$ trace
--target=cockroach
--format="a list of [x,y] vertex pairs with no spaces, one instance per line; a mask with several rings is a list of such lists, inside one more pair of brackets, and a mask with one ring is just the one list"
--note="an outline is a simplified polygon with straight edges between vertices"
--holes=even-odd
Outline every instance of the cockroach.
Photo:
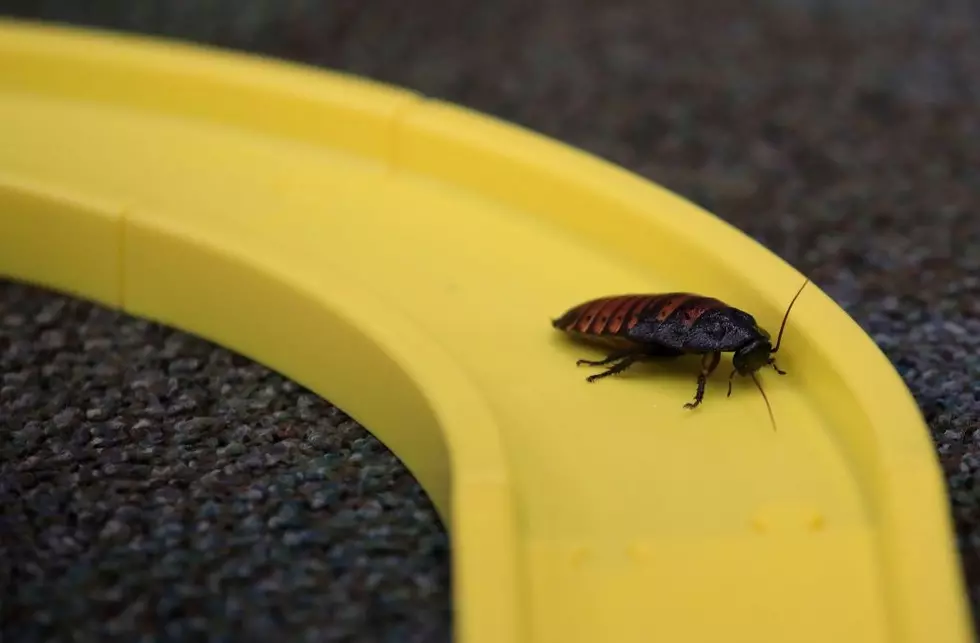
[[694,409],[702,403],[707,380],[719,364],[722,353],[731,352],[733,368],[728,381],[728,397],[732,391],[732,381],[736,374],[751,377],[762,395],[775,429],[771,406],[755,374],[761,368],[770,366],[780,375],[787,374],[777,366],[774,356],[779,350],[783,333],[790,311],[810,279],[806,279],[790,303],[782,320],[775,346],[771,342],[771,335],[757,323],[752,315],[715,298],[687,292],[674,292],[654,294],[628,294],[599,297],[574,306],[552,322],[553,327],[575,338],[609,347],[613,350],[602,360],[579,359],[576,365],[607,366],[606,370],[586,377],[586,381],[591,382],[623,372],[641,360],[674,358],[687,354],[701,355],[701,366],[694,400],[685,404],[685,408]]

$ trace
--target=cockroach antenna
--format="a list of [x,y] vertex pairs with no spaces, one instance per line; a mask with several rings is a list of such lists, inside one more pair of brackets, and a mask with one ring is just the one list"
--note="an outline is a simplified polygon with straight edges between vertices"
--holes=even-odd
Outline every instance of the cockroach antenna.
[[810,280],[807,277],[804,282],[788,306],[782,320],[776,343],[771,352],[771,354],[775,354],[779,349],[785,327],[789,314],[798,298]]
[[756,386],[759,390],[762,396],[767,407],[768,412],[774,432],[776,431],[776,424],[773,413],[771,405],[761,384],[753,372],[751,377]]

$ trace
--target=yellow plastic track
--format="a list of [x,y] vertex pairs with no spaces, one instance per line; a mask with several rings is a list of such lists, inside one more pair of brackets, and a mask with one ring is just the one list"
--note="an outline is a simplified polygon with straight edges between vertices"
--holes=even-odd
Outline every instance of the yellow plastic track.
[[968,643],[972,634],[939,468],[917,407],[890,364],[853,321],[814,285],[804,290],[790,318],[779,363],[790,375],[761,374],[779,426],[774,433],[759,392],[744,378],[726,400],[727,357],[697,411],[682,408],[694,393],[697,358],[646,367],[590,385],[575,359],[602,354],[569,341],[551,328],[550,319],[586,297],[633,291],[690,290],[709,293],[754,313],[772,332],[804,277],[751,240],[690,203],[619,168],[534,134],[447,104],[353,78],[218,51],[97,33],[0,22],[0,273],[84,297],[195,333],[269,365],[338,404],[366,425],[404,461],[436,503],[452,537],[457,637],[462,643]]

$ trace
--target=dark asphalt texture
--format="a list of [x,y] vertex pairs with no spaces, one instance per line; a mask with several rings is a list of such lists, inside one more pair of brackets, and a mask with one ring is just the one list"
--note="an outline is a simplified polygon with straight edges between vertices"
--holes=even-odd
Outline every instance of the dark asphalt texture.
[[[613,160],[692,199],[744,230],[810,276],[862,325],[894,363],[925,413],[946,472],[961,551],[974,605],[980,600],[980,162],[980,8],[967,0],[754,0],[744,3],[556,0],[490,3],[227,0],[205,2],[45,1],[0,0],[0,13],[159,34],[338,68],[415,89],[511,120]],[[338,409],[276,374],[204,341],[36,288],[0,284],[0,641],[447,641],[452,623],[447,536],[422,491],[395,458]]]

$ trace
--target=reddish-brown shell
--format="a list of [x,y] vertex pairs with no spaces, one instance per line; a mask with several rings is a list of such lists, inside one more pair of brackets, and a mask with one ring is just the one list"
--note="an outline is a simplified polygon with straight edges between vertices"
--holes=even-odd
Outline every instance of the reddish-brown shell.
[[554,328],[573,334],[612,339],[617,338],[627,339],[630,331],[643,320],[654,320],[660,324],[670,320],[678,322],[689,328],[707,311],[727,307],[724,303],[716,299],[688,293],[663,293],[607,296],[589,300],[571,308],[553,322]]

